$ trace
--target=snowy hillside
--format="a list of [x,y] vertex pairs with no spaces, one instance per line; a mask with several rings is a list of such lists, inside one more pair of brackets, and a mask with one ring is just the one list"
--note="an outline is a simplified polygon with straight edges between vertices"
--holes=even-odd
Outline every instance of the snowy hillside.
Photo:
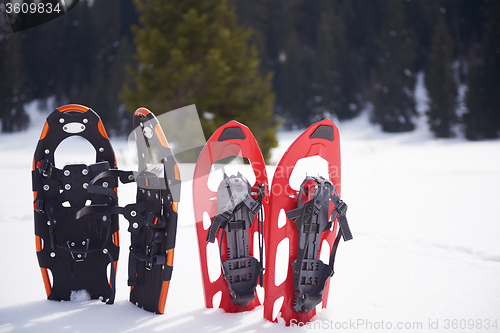
[[[370,124],[365,116],[339,125],[342,143],[342,197],[349,207],[348,217],[354,236],[352,241],[340,244],[330,291],[329,308],[320,312],[312,326],[301,329],[357,331],[439,331],[460,331],[467,332],[500,330],[500,212],[498,205],[500,182],[500,141],[468,142],[461,139],[435,140],[423,129],[407,134],[384,134]],[[47,301],[35,252],[31,182],[30,173],[33,153],[45,118],[39,115],[27,132],[0,135],[2,190],[0,197],[0,332],[156,332],[202,331],[213,332],[286,332],[293,328],[267,322],[262,317],[262,306],[248,313],[227,314],[220,310],[204,308],[192,200],[192,182],[183,183],[173,275],[164,315],[154,315],[138,308],[128,302],[127,271],[127,251],[129,240],[127,220],[121,218],[121,254],[117,276],[117,292],[115,304],[110,306],[97,301],[79,300],[68,302]],[[274,150],[272,162],[276,163],[288,146],[301,133],[297,132],[279,133],[279,147]],[[80,142],[73,142],[59,157],[61,161],[78,162],[85,159]],[[132,162],[126,158],[127,142],[115,139],[113,143],[120,168],[133,168]],[[120,204],[134,201],[135,184],[120,185]],[[192,179],[193,165],[183,164],[181,170],[182,179]],[[267,169],[272,177],[274,168],[271,164]]]

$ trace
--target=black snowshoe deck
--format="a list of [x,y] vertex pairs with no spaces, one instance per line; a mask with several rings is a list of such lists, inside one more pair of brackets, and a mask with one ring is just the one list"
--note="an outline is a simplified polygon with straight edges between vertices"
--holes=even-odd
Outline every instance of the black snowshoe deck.
[[[90,215],[76,221],[75,213],[90,203],[108,206],[116,205],[116,199],[88,192],[87,188],[95,176],[102,172],[116,167],[115,156],[104,127],[100,118],[94,111],[84,106],[72,104],[59,107],[48,116],[34,154],[32,177],[34,197],[34,214],[37,255],[48,299],[53,300],[70,300],[72,291],[86,290],[91,299],[103,299],[113,304],[114,296],[115,273],[119,252],[119,235],[118,214],[106,214]],[[70,136],[81,136],[93,145],[96,153],[95,164],[90,165],[80,164],[68,164],[62,169],[56,167],[54,153],[61,142]],[[117,184],[117,177],[105,177],[99,180],[99,184],[115,191]],[[112,273],[108,276],[107,269],[110,264]],[[48,272],[51,271],[53,282]]]

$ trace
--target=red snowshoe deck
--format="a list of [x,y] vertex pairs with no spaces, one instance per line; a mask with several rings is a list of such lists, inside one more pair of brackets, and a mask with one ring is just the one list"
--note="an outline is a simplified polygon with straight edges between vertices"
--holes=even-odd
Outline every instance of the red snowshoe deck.
[[[267,175],[261,151],[251,131],[245,126],[235,121],[230,121],[215,131],[204,147],[199,157],[195,168],[193,184],[193,199],[197,234],[200,254],[202,278],[204,288],[205,304],[207,308],[214,308],[214,297],[217,293],[221,292],[221,299],[219,307],[228,312],[238,312],[250,310],[258,306],[260,302],[256,293],[246,306],[242,306],[245,302],[239,302],[235,298],[223,273],[222,265],[218,263],[221,267],[217,278],[210,282],[207,254],[209,227],[204,226],[204,214],[208,215],[212,223],[218,212],[218,193],[209,189],[208,180],[212,166],[217,161],[233,156],[237,156],[248,159],[250,163],[256,178],[255,184],[251,184],[251,191],[254,200],[259,190],[264,196],[261,206],[266,215],[268,211]],[[228,236],[224,237],[224,229],[214,229],[212,235],[220,249],[220,262],[228,262],[228,246],[227,242]],[[254,223],[247,229],[248,241],[248,258],[254,256],[254,234],[259,232],[259,223],[257,215],[251,217]],[[244,274],[235,278],[242,279],[251,278],[249,274]],[[228,177],[227,182],[234,178]],[[216,257],[212,262],[219,261]],[[254,282],[258,278],[254,276]]]
[[[315,307],[310,311],[295,311],[294,306],[296,302],[294,284],[294,273],[292,269],[292,263],[297,257],[297,244],[298,230],[292,219],[288,219],[284,213],[296,209],[298,205],[299,192],[291,188],[289,181],[291,175],[298,161],[303,158],[319,155],[328,162],[328,175],[324,175],[325,179],[330,181],[335,187],[336,191],[340,196],[341,182],[340,143],[338,130],[331,120],[326,119],[311,126],[300,135],[291,145],[282,157],[276,169],[272,183],[270,199],[270,210],[269,215],[266,219],[265,240],[266,256],[266,271],[264,283],[265,292],[264,309],[264,318],[276,322],[280,315],[288,326],[291,322],[300,323],[305,323],[311,320],[316,313]],[[330,251],[334,245],[338,228],[338,223],[336,218],[330,230],[320,232],[320,246],[325,246],[324,240],[326,240]],[[276,256],[279,244],[288,238],[288,263],[276,262]],[[283,282],[278,285],[274,284],[276,272],[282,265],[286,265],[286,277]],[[322,308],[327,306],[330,279],[328,279],[324,287],[322,297]],[[287,221],[280,229],[279,225],[279,216],[282,210]],[[328,200],[328,219],[335,207],[332,202]],[[277,307],[282,300],[282,305],[275,309],[275,302]],[[319,251],[314,259],[319,259]]]

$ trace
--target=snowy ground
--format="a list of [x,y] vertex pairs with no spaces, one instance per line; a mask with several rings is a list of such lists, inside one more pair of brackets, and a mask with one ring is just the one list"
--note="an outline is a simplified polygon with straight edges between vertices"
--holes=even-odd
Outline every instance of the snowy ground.
[[[461,139],[435,140],[420,126],[416,132],[388,136],[369,124],[365,116],[339,125],[342,142],[342,197],[349,207],[348,217],[355,240],[340,244],[336,262],[336,273],[331,282],[329,307],[320,313],[313,325],[299,330],[385,331],[500,331],[500,212],[498,205],[500,182],[500,141],[470,142]],[[52,302],[46,299],[35,251],[30,170],[33,154],[43,123],[43,117],[38,117],[27,132],[0,135],[2,186],[0,197],[0,332],[114,332],[159,331],[255,332],[260,331],[283,332],[296,329],[262,320],[262,306],[248,313],[227,314],[220,310],[204,308],[193,212],[191,182],[183,183],[174,269],[165,315],[154,315],[138,308],[128,302],[126,261],[129,242],[127,220],[121,219],[121,257],[118,269],[116,302],[111,306],[95,301]],[[272,162],[276,162],[300,132],[279,133],[280,146],[274,150]],[[132,163],[120,156],[126,156],[127,145],[125,141],[113,140],[120,168],[133,168]],[[82,160],[79,143],[75,143],[59,157],[71,162]],[[134,199],[135,185],[120,185],[120,202],[125,205]],[[181,165],[183,179],[192,178],[193,165]],[[271,176],[274,167],[268,166]]]

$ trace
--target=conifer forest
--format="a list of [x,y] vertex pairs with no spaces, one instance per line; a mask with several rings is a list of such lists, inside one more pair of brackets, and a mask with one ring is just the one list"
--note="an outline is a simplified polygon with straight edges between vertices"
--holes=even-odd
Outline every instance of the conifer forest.
[[[429,129],[439,138],[462,135],[471,140],[498,138],[500,134],[500,1],[496,0],[126,0],[80,0],[76,6],[59,18],[24,31],[13,32],[1,3],[0,26],[0,114],[2,132],[21,131],[29,125],[25,105],[37,99],[42,105],[52,98],[57,104],[76,103],[90,106],[100,114],[111,134],[118,135],[130,131],[126,115],[139,106],[150,107],[157,114],[195,103],[207,138],[219,126],[233,118],[245,123],[254,131],[265,156],[276,143],[277,128],[303,128],[327,116],[340,121],[356,117],[362,112],[369,112],[371,121],[387,132],[413,131],[417,117],[427,116]],[[418,76],[423,74],[429,107],[424,115],[416,111],[414,91]]]

